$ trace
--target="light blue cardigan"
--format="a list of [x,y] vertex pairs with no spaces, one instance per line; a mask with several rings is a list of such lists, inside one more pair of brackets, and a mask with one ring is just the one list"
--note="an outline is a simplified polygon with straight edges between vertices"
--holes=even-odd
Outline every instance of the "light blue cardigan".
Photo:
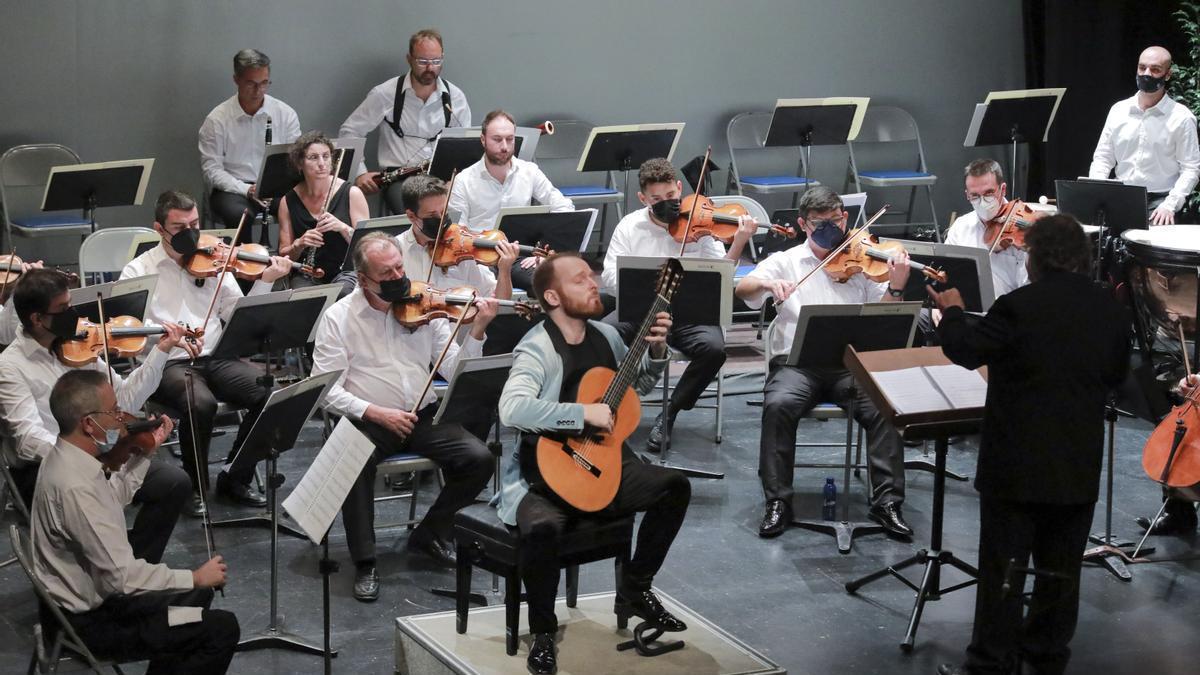
[[[543,322],[531,329],[514,349],[514,361],[499,403],[500,422],[525,432],[554,431],[581,431],[584,427],[583,404],[559,402],[563,373],[562,359],[555,349]],[[518,447],[504,460],[500,492],[492,503],[497,506],[499,518],[509,526],[515,526],[517,507],[529,490],[529,484],[521,477],[519,451]],[[652,389],[665,369],[668,359],[651,359],[648,349],[643,357],[641,372],[633,387],[642,396]],[[589,321],[590,325],[598,329],[608,341],[618,365],[628,350],[614,326],[595,321]]]

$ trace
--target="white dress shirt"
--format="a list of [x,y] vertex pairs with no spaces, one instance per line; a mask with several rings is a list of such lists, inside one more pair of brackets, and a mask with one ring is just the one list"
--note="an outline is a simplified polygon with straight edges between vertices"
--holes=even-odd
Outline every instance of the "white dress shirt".
[[1200,177],[1200,147],[1197,140],[1197,124],[1195,116],[1186,107],[1165,95],[1156,105],[1144,111],[1139,107],[1136,96],[1114,103],[1109,112],[1095,150],[1089,173],[1090,178],[1107,179],[1111,169],[1115,168],[1116,178],[1124,183],[1143,186],[1150,192],[1170,192],[1161,205],[1175,212],[1182,208]]
[[[326,410],[355,419],[362,419],[369,404],[411,411],[430,373],[430,368],[450,338],[453,324],[446,319],[437,319],[417,329],[409,329],[400,325],[390,313],[374,309],[369,304],[362,289],[358,289],[329,308],[320,320],[316,336],[312,375],[341,370],[342,374],[330,389],[323,403]],[[459,358],[481,356],[483,341],[471,337],[464,325],[459,334],[466,333],[465,341],[451,345],[438,371],[447,378],[451,375]],[[425,394],[417,410],[437,401],[432,386]]]
[[[620,257],[627,256],[658,257],[680,257],[680,243],[674,240],[667,229],[653,222],[646,207],[627,214],[618,224],[612,233],[603,264],[602,275],[603,286],[611,293],[615,294],[617,287],[617,262]],[[723,258],[727,254],[723,243],[711,237],[703,237],[698,241],[687,244],[682,257]]]
[[[0,356],[0,431],[3,435],[4,451],[9,462],[18,465],[42,461],[56,442],[60,430],[49,408],[50,391],[62,375],[75,369],[60,362],[56,356],[22,331],[15,340]],[[156,348],[152,348],[142,364],[125,379],[114,372],[112,378],[119,406],[126,411],[137,411],[158,387],[168,355]],[[103,364],[99,359],[81,369],[106,372]]]
[[[445,270],[440,267],[434,267],[430,282],[434,288],[446,290],[465,285],[476,289],[481,297],[491,297],[494,293],[497,283],[496,278],[491,269],[472,260],[465,260]],[[418,242],[411,228],[395,238],[400,247],[406,275],[411,279],[424,282],[427,277],[432,261],[429,250]]]
[[573,211],[575,205],[556,188],[536,164],[513,157],[504,182],[500,182],[488,171],[485,156],[458,175],[447,207],[449,211],[461,213],[461,222],[465,222],[469,228],[479,229],[482,224],[494,229],[500,208],[529,206],[535,198],[539,204],[549,206],[552,212]]
[[[199,279],[190,275],[187,271],[168,256],[162,243],[157,246],[140,255],[123,268],[120,279],[125,279],[157,274],[158,278],[155,292],[147,304],[144,323],[148,325],[161,325],[165,322],[172,322],[194,328],[204,328],[204,344],[201,355],[210,355],[223,332],[223,321],[228,321],[237,300],[244,296],[232,272],[226,274],[212,315],[205,326],[200,325],[208,311],[217,277]],[[269,292],[274,284],[260,280],[254,283],[249,295],[257,295]],[[189,358],[185,349],[177,346],[169,355],[170,360]],[[201,286],[196,285],[197,280],[203,282]]]
[[302,133],[297,113],[283,101],[267,95],[261,108],[252,116],[244,112],[235,95],[215,107],[208,115],[200,127],[198,144],[201,157],[201,165],[206,185],[221,191],[245,195],[251,182],[256,181],[265,151],[266,120],[270,116],[272,127],[272,144],[277,145],[292,144]]
[[[471,125],[471,112],[464,94],[461,89],[439,77],[438,89],[423,102],[412,89],[410,74],[404,75],[403,88],[406,93],[399,126],[406,136],[402,139],[384,120],[391,120],[399,77],[394,77],[374,87],[362,102],[343,123],[339,131],[339,137],[365,137],[374,129],[379,128],[377,158],[380,168],[414,166],[431,158],[433,149],[433,140],[446,126],[441,92],[449,91],[451,110],[449,127],[467,127]],[[365,161],[359,161],[357,176],[367,171]]]
[[[1027,253],[1014,245],[1006,249],[992,253],[989,258],[995,296],[999,297],[1029,283],[1028,273],[1026,265]],[[986,250],[990,248],[985,239],[985,228],[976,214],[972,211],[957,218],[951,225],[947,232],[944,240],[944,244],[978,248]]]
[[13,304],[13,297],[11,293],[8,299],[0,308],[0,345],[7,345],[12,343],[20,329],[20,323]]
[[[857,274],[844,283],[838,283],[823,271],[818,271],[797,288],[784,303],[776,307],[778,323],[771,346],[774,356],[786,356],[792,345],[801,308],[805,305],[858,304],[881,301],[887,289],[888,282],[873,282],[862,274]],[[804,243],[784,251],[776,252],[763,261],[746,277],[764,280],[776,279],[790,281],[799,281],[820,263],[808,244]],[[752,297],[744,299],[747,305],[755,309],[760,308],[770,293],[764,290]]]
[[152,564],[134,557],[128,538],[123,508],[130,503],[142,483],[150,464],[147,457],[134,453],[122,469],[106,479],[101,463],[82,449],[60,438],[45,459],[39,474],[32,504],[30,533],[34,573],[58,605],[67,611],[77,613],[93,610],[114,594],[132,595],[154,591],[187,591],[193,588],[192,572],[186,570],[174,570],[162,564]]

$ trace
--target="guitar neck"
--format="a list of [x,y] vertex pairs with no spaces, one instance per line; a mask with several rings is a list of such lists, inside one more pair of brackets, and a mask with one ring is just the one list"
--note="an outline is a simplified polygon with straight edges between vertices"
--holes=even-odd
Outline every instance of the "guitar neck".
[[643,357],[649,346],[645,339],[655,322],[655,318],[659,312],[666,310],[670,302],[661,294],[657,294],[650,308],[619,367],[602,400],[606,404],[615,411],[619,408],[624,395],[636,380],[639,373]]

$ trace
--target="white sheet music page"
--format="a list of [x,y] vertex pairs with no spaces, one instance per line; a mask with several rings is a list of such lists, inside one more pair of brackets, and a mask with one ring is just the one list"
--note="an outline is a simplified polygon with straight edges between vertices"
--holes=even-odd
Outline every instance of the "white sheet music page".
[[934,384],[921,367],[875,372],[872,375],[882,391],[898,414],[910,414],[950,409],[951,405]]
[[341,418],[314,461],[297,486],[283,502],[282,506],[314,544],[319,544],[340,510],[346,496],[374,449],[374,443],[345,418]]
[[970,370],[954,364],[934,366],[926,366],[925,371],[955,409],[979,408],[984,407],[986,401],[987,383],[978,371]]

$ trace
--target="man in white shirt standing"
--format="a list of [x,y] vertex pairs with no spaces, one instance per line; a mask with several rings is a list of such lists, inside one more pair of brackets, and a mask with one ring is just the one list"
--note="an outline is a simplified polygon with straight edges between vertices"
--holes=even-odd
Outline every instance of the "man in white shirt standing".
[[[652,158],[639,168],[639,199],[646,207],[630,213],[618,223],[611,237],[603,264],[602,283],[610,294],[617,295],[617,260],[623,256],[680,257],[680,246],[667,229],[681,214],[682,182],[677,179],[675,169],[666,158]],[[724,338],[721,327],[675,323],[668,336],[668,344],[688,357],[689,363],[673,390],[666,421],[660,412],[648,438],[647,449],[652,452],[659,452],[665,434],[664,425],[672,425],[679,411],[692,409],[700,396],[725,363]],[[738,261],[746,243],[757,229],[757,221],[749,216],[743,216],[727,252],[723,243],[709,236],[684,246],[682,257],[725,258]],[[616,325],[627,343],[638,327],[630,322],[620,323],[613,311],[603,321]]]
[[[404,77],[394,77],[376,86],[342,124],[339,133],[339,137],[364,137],[379,127],[377,161],[383,170],[417,167],[431,158],[434,142],[444,128],[471,126],[471,112],[463,91],[440,76],[445,58],[441,33],[434,29],[422,29],[410,37],[407,59],[410,70]],[[376,180],[381,172],[367,170],[365,162],[359,161],[355,183],[367,196],[380,191]],[[399,181],[388,186],[382,196],[391,213],[403,213]]]
[[[233,80],[237,87],[237,93],[214,108],[205,119],[199,131],[199,149],[206,188],[211,189],[210,207],[215,219],[228,228],[236,228],[244,210],[259,211],[264,205],[255,194],[255,184],[267,144],[292,144],[300,135],[301,129],[297,114],[289,105],[265,93],[270,85],[270,58],[255,49],[244,49],[235,54]],[[270,204],[271,214],[277,211],[277,204]]]
[[1096,147],[1089,171],[1089,178],[1107,179],[1115,167],[1115,178],[1127,184],[1144,186],[1148,193],[1151,223],[1157,225],[1175,223],[1175,213],[1182,209],[1200,177],[1200,147],[1197,140],[1197,122],[1193,113],[1167,95],[1166,86],[1172,75],[1172,57],[1166,49],[1153,45],[1139,55],[1136,78],[1137,92],[1133,97],[1119,101],[1111,107]]
[[[981,158],[970,162],[964,170],[965,195],[973,211],[960,216],[950,226],[944,239],[945,244],[978,248],[986,250],[991,248],[985,238],[986,223],[994,219],[1007,202],[1006,195],[1007,186],[999,163],[991,159]],[[995,296],[999,297],[1029,283],[1025,251],[1015,246],[999,247],[989,255]]]
[[358,288],[328,309],[319,322],[315,343],[312,374],[343,371],[323,402],[324,409],[349,419],[377,445],[347,496],[341,510],[349,549],[356,568],[353,596],[366,603],[378,599],[379,579],[376,569],[373,492],[378,461],[399,452],[411,452],[435,461],[442,471],[446,483],[419,526],[410,533],[406,548],[423,554],[446,566],[455,565],[452,525],[453,514],[473,501],[493,474],[494,458],[482,441],[457,424],[433,424],[437,398],[432,389],[422,390],[442,350],[451,343],[437,371],[449,378],[460,358],[481,356],[486,327],[496,313],[496,300],[481,297],[476,303],[476,315],[461,343],[451,341],[453,325],[448,319],[435,319],[415,329],[402,326],[391,314],[392,305],[411,297],[406,265],[397,241],[380,232],[364,235],[353,252]]
[[87,647],[100,658],[120,661],[150,659],[147,674],[180,673],[226,673],[241,633],[235,616],[228,611],[208,609],[214,590],[226,583],[226,565],[218,555],[194,571],[168,568],[153,557],[144,555],[126,536],[123,507],[131,501],[146,476],[150,457],[172,430],[169,418],[152,435],[152,442],[141,448],[130,446],[115,393],[102,372],[82,369],[63,374],[50,393],[49,406],[61,434],[44,461],[31,511],[30,540],[34,573]]
[[[831,400],[845,409],[854,378],[846,369],[795,367],[786,364],[787,355],[795,336],[800,309],[805,305],[902,301],[909,274],[908,255],[901,253],[891,262],[888,282],[876,283],[860,274],[841,284],[823,272],[813,273],[801,287],[796,283],[815,268],[844,240],[848,217],[841,199],[834,191],[824,186],[811,189],[800,198],[798,223],[807,235],[806,243],[771,255],[738,283],[735,293],[753,308],[761,307],[768,297],[774,298],[778,314],[772,351],[777,355],[771,362],[764,393],[759,472],[766,500],[765,513],[758,534],[764,538],[777,537],[792,522],[793,477],[798,420],[818,403]],[[908,538],[914,534],[901,513],[905,485],[903,444],[898,433],[860,388],[854,388],[854,417],[867,432],[871,505],[869,516],[893,535]]]
[[[208,489],[208,446],[219,400],[247,410],[227,459],[231,462],[269,396],[269,389],[258,381],[263,371],[239,359],[214,359],[211,354],[238,299],[243,295],[232,273],[224,275],[211,317],[209,312],[218,278],[195,278],[185,268],[188,257],[196,251],[200,224],[195,202],[188,194],[168,189],[156,201],[154,228],[162,238],[160,244],[134,259],[123,268],[120,279],[158,274],[155,292],[145,311],[146,323],[161,324],[172,322],[204,330],[204,341],[198,357],[178,346],[170,352],[159,386],[151,398],[180,414],[180,450],[184,467],[193,482],[193,500],[184,510],[191,516],[202,515],[203,505],[199,493]],[[217,493],[237,504],[265,507],[266,499],[249,485],[253,476],[252,467],[237,475],[230,474],[228,462],[218,477]],[[290,259],[272,255],[270,264],[248,294],[254,295],[270,292],[274,282],[292,272]],[[192,374],[194,405],[189,411],[187,391],[188,372]]]

